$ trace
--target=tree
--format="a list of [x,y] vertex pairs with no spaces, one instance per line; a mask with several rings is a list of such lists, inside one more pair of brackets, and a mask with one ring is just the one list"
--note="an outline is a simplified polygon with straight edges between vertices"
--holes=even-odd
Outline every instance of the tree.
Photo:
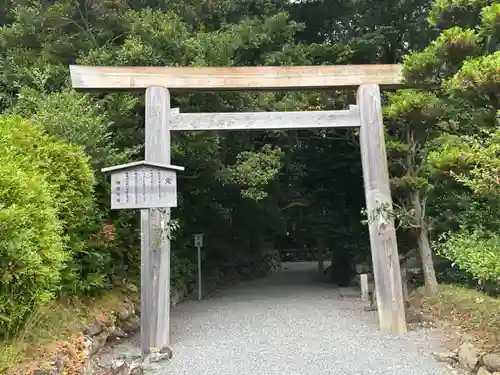
[[[421,223],[427,198],[431,199],[431,206],[443,206],[443,199],[458,202],[458,197],[463,195],[463,187],[449,182],[450,177],[455,183],[461,181],[455,177],[467,173],[484,176],[484,171],[477,165],[467,172],[480,158],[472,157],[469,136],[495,124],[499,104],[500,77],[498,73],[500,65],[499,52],[491,52],[491,45],[497,41],[500,4],[487,5],[488,1],[458,0],[446,1],[436,0],[428,17],[431,24],[443,28],[440,36],[422,51],[409,54],[404,59],[404,74],[407,81],[419,84],[432,84],[439,89],[433,94],[425,94],[421,92],[405,91],[391,97],[386,111],[390,123],[406,130],[406,140],[402,143],[392,143],[393,150],[404,154],[408,160],[404,164],[405,176],[394,180],[396,189],[404,186],[407,191],[405,197],[414,203],[409,217],[412,224],[416,222],[419,228],[426,228]],[[437,284],[430,256],[429,233],[425,230],[419,229],[421,237],[419,242],[428,292],[436,292]],[[428,164],[426,169],[423,164],[418,173],[408,173],[410,163],[415,166],[415,155]],[[432,188],[438,188],[444,184],[448,192],[446,196],[430,195]],[[439,217],[440,213],[429,211],[430,216]],[[408,125],[411,121],[413,127],[408,133]],[[395,164],[391,167],[397,171],[400,167]],[[487,152],[482,145],[479,153]],[[464,12],[468,17],[457,17]],[[458,194],[448,194],[453,190]],[[422,188],[426,195],[422,196]]]
[[430,225],[427,213],[428,198],[432,191],[432,184],[430,178],[427,158],[431,142],[443,132],[439,127],[440,101],[436,95],[412,90],[404,90],[389,96],[389,104],[385,108],[386,124],[388,128],[388,153],[391,158],[391,186],[393,190],[397,209],[397,216],[402,227],[410,229],[414,234],[422,263],[426,289],[429,294],[436,292],[438,285],[429,241]]

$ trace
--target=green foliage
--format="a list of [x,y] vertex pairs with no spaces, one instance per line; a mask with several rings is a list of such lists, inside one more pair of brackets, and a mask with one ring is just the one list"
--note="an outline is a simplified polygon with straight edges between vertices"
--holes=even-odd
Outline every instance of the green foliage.
[[453,27],[442,32],[442,33],[436,41],[436,53],[438,57],[447,63],[461,62],[464,58],[475,54],[478,52],[479,38],[475,30],[471,29],[463,29],[459,27]]
[[461,171],[470,167],[474,162],[474,158],[470,150],[469,143],[460,137],[455,135],[449,135],[440,137],[441,144],[436,144],[436,148],[430,151],[428,157],[429,165],[433,173],[444,173],[454,171]]
[[192,263],[189,259],[179,257],[177,254],[173,253],[171,257],[171,278],[173,282],[172,286],[178,290],[181,290],[187,287],[191,284],[196,281],[196,264]]
[[428,182],[427,178],[415,176],[404,176],[400,177],[393,177],[391,180],[391,186],[394,191],[398,193],[406,193],[410,191],[417,191],[428,192],[431,187]]
[[435,0],[429,14],[429,23],[432,25],[446,28],[454,25],[465,26],[463,27],[474,26],[477,21],[482,8],[488,5],[491,2],[488,0]]
[[85,152],[90,158],[89,160],[96,171],[103,167],[120,163],[129,158],[134,149],[122,151],[117,149],[115,140],[112,135],[112,128],[113,124],[106,112],[104,104],[94,101],[90,95],[79,94],[72,90],[67,90],[50,94],[42,94],[32,89],[24,88],[20,91],[16,105],[11,111],[40,124],[47,133],[65,142],[75,145],[83,146]]
[[[34,158],[38,152],[43,158],[44,150],[48,155],[60,154],[62,145],[43,137],[36,128],[16,117],[0,117],[0,131],[4,147],[0,157],[0,267],[2,276],[0,278],[0,336],[17,332],[28,315],[45,302],[51,299],[59,286],[60,274],[69,255],[64,251],[63,226],[58,218],[61,213],[58,209],[58,186],[48,182],[46,172],[35,165]],[[22,145],[34,144],[31,152]],[[18,147],[24,148],[24,152],[20,153]],[[37,143],[43,139],[45,145]]]
[[262,190],[278,173],[282,164],[283,153],[280,148],[273,148],[269,145],[265,145],[259,152],[254,152],[246,151],[237,155],[237,162],[232,173],[232,177],[236,183],[248,187],[241,192],[243,196],[256,200],[260,200],[266,197],[267,193]]
[[481,16],[482,21],[479,28],[480,34],[486,41],[485,46],[485,52],[491,53],[500,50],[500,3],[495,3],[491,5],[482,9]]
[[[47,134],[65,142],[65,150],[82,155],[74,146],[81,146],[94,170],[95,182],[91,182],[89,170],[62,153],[33,161],[34,168],[47,172],[47,180],[63,204],[56,210],[65,234],[64,247],[70,256],[63,274],[63,293],[92,292],[106,287],[116,278],[136,279],[139,267],[139,224],[135,213],[109,211],[109,176],[99,172],[101,167],[142,159],[144,130],[144,93],[80,94],[69,89],[68,64],[175,66],[235,66],[399,63],[408,51],[415,51],[403,59],[405,79],[413,83],[436,83],[440,88],[432,93],[417,90],[401,91],[391,96],[385,110],[391,177],[399,218],[413,228],[421,226],[411,200],[421,194],[423,206],[437,218],[433,207],[447,207],[450,211],[464,213],[463,207],[477,202],[478,209],[466,220],[479,221],[480,204],[465,185],[452,177],[461,173],[472,177],[470,160],[459,157],[468,143],[461,136],[475,133],[478,127],[492,125],[496,86],[487,87],[495,76],[495,61],[467,67],[496,45],[497,7],[484,1],[449,0],[436,2],[431,13],[441,30],[433,29],[426,21],[431,0],[331,2],[321,1],[290,2],[283,0],[260,0],[103,2],[63,1],[7,4],[0,31],[0,111],[21,115],[41,127]],[[341,263],[368,256],[366,228],[361,226],[359,212],[364,203],[359,150],[356,132],[334,129],[296,131],[177,133],[172,134],[172,161],[187,168],[179,177],[179,205],[173,212],[178,228],[173,239],[172,284],[180,287],[193,279],[190,246],[192,232],[206,233],[205,264],[215,268],[225,259],[254,256],[268,243],[286,233],[287,246],[312,246],[321,235]],[[344,109],[355,100],[354,91],[340,91],[284,93],[173,93],[171,105],[185,112],[221,112]],[[452,143],[442,132],[454,132],[461,142]],[[475,88],[465,89],[461,88],[473,80]],[[466,148],[468,159],[475,154]],[[18,155],[29,151],[20,147]]]
[[446,233],[441,236],[438,248],[438,253],[454,261],[460,268],[472,274],[475,278],[495,282],[500,280],[500,234],[497,233],[485,232],[479,228],[474,230],[465,230],[455,233]]
[[[417,202],[417,194],[422,194],[422,202],[425,202],[428,196],[433,191],[433,186],[429,176],[428,158],[430,145],[435,138],[439,136],[439,119],[443,112],[441,100],[434,93],[412,90],[400,90],[388,96],[389,102],[384,108],[384,113],[388,130],[387,145],[388,153],[391,163],[391,187],[395,195],[397,217],[403,227],[420,227],[422,222],[427,220],[420,211],[425,211],[425,203]],[[422,203],[424,208],[417,209]]]
[[453,205],[447,204],[448,212],[440,213],[437,217],[441,223],[448,222],[448,228],[453,227],[453,231],[448,230],[441,235],[437,244],[437,249],[441,255],[449,259],[463,271],[478,279],[489,282],[494,286],[498,282],[500,275],[498,265],[500,261],[500,235],[498,231],[500,224],[498,213],[500,206],[500,200],[498,176],[500,164],[499,165],[498,130],[484,131],[480,134],[468,137],[463,136],[451,146],[432,155],[432,160],[437,169],[449,175],[455,184],[454,190],[449,188],[454,185],[448,184],[448,194]]
[[[415,144],[419,152],[405,154],[417,159],[416,165],[422,165],[421,176],[427,178],[432,190],[428,190],[426,211],[433,226],[435,235],[444,234],[438,245],[441,254],[449,259],[464,272],[480,278],[492,278],[495,272],[491,255],[498,240],[498,223],[497,214],[500,201],[498,197],[498,154],[496,131],[487,131],[499,123],[496,118],[499,105],[499,63],[497,25],[499,9],[497,3],[486,0],[435,0],[429,15],[429,22],[440,29],[441,35],[422,50],[413,53],[404,58],[404,75],[408,82],[432,84],[438,87],[435,93],[439,110],[435,120],[421,116],[414,124],[414,128],[424,130],[417,139],[427,141],[408,142],[410,151]],[[402,112],[415,113],[414,108],[407,106]],[[387,111],[389,121],[395,117],[394,111]],[[399,166],[393,165],[393,170],[404,173]],[[410,172],[402,178],[407,180]],[[425,160],[425,165],[418,163]]]
[[79,147],[59,142],[45,134],[42,128],[17,116],[4,117],[2,124],[2,129],[0,136],[2,143],[8,145],[9,151],[13,157],[26,158],[34,168],[43,173],[53,189],[53,193],[57,203],[57,213],[63,224],[63,228],[67,232],[76,231],[84,220],[93,201],[93,186],[95,182],[93,173],[88,164],[88,159]]
[[461,171],[454,174],[455,179],[471,189],[473,193],[483,197],[500,200],[500,130],[496,129],[494,131],[484,132],[487,135],[482,137],[476,136],[467,138],[469,149],[469,159],[471,163],[471,168],[466,172]]
[[441,104],[440,100],[435,94],[423,91],[409,90],[399,90],[393,94],[389,94],[389,104],[384,107],[384,114],[391,123],[396,127],[400,125],[410,123],[420,127],[426,126],[422,122],[431,120],[430,121],[434,122],[441,112],[440,108]]
[[439,83],[442,78],[443,72],[442,73],[443,67],[442,61],[437,56],[435,44],[432,44],[420,52],[413,52],[403,57],[403,75],[406,81],[410,83],[419,83],[434,84]]
[[500,3],[495,3],[488,6],[484,7],[481,12],[481,19],[482,21],[480,26],[481,34],[485,36],[498,36],[500,32]]
[[406,80],[411,83],[420,83],[432,84],[441,83],[442,79],[447,76],[456,72],[460,67],[464,59],[470,56],[474,56],[479,53],[481,45],[481,39],[475,30],[471,29],[463,29],[459,27],[453,27],[443,31],[440,36],[422,51],[410,53],[404,57],[403,74]]
[[498,105],[500,96],[500,51],[484,56],[474,58],[469,60],[464,63],[462,68],[451,78],[444,83],[444,88],[451,94],[469,97],[474,99],[478,96],[491,100],[493,105]]
[[[88,158],[83,152],[81,147],[61,142],[46,134],[41,126],[25,120],[17,116],[9,116],[3,118],[0,139],[3,144],[7,144],[11,157],[25,159],[34,171],[42,174],[49,185],[54,199],[53,207],[63,231],[63,244],[68,259],[66,267],[62,271],[61,289],[88,291],[107,285],[112,262],[109,258],[109,249],[97,238],[102,228],[101,214],[97,210],[95,203],[94,191],[95,177],[89,165]],[[42,116],[44,111],[39,111]]]

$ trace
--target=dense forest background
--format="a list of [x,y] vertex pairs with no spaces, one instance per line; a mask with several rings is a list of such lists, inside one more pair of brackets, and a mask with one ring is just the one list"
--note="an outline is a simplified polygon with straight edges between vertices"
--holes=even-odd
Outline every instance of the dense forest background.
[[[116,65],[211,66],[308,65],[403,63],[406,81],[430,88],[383,93],[386,135],[400,252],[419,249],[428,293],[435,292],[439,281],[469,284],[478,280],[493,293],[500,279],[500,34],[500,3],[486,0],[312,0],[297,2],[282,0],[68,0],[58,1],[0,0],[0,332],[3,336],[17,333],[35,307],[60,296],[96,295],[119,281],[137,282],[140,263],[138,212],[109,211],[109,177],[100,172],[101,167],[143,159],[144,93],[80,94],[70,89],[68,64]],[[205,233],[204,267],[215,270],[223,264],[254,258],[272,247],[317,246],[320,242],[331,248],[337,282],[345,283],[356,263],[370,261],[367,227],[363,222],[364,197],[358,138],[353,129],[173,134],[173,163],[187,168],[179,177],[179,206],[172,211],[172,283],[178,288],[194,281],[195,255],[192,246],[192,233]],[[185,112],[264,111],[343,109],[355,101],[355,91],[337,90],[325,92],[275,93],[191,93],[173,96],[171,105]],[[433,262],[437,255],[450,261],[436,271]]]

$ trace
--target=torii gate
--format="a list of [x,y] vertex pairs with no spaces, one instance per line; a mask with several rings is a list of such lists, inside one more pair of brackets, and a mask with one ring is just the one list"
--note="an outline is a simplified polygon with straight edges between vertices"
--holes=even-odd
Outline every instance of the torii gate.
[[[360,127],[360,141],[367,212],[377,213],[380,208],[392,208],[384,135],[379,85],[388,88],[402,87],[401,65],[368,65],[281,67],[104,67],[71,65],[70,69],[73,88],[77,90],[107,91],[124,90],[146,90],[145,158],[147,162],[170,164],[170,131],[253,130],[342,127]],[[190,90],[273,91],[281,90],[328,89],[358,87],[356,104],[347,110],[295,112],[209,113],[184,114],[170,108],[170,91]],[[152,348],[162,348],[170,346],[170,244],[169,239],[153,230],[149,230],[150,255],[143,247],[141,257],[141,330],[143,354],[148,354]],[[378,219],[370,221],[369,230],[380,329],[385,332],[406,333],[406,325],[399,260],[393,219],[378,215]],[[170,220],[170,208],[163,211],[151,209],[141,223],[141,231],[160,226]]]

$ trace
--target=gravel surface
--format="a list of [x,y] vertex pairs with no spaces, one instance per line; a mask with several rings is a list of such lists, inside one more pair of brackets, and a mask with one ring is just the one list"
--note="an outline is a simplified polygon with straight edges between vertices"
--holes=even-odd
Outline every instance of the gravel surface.
[[392,336],[378,332],[376,312],[364,312],[361,303],[353,290],[337,288],[315,280],[317,276],[316,265],[309,263],[288,264],[288,270],[277,272],[264,279],[242,283],[201,301],[188,301],[180,304],[172,310],[172,360],[156,365],[153,375],[348,375],[443,375],[448,373],[446,366],[433,359],[429,354],[436,349],[432,343],[433,333],[429,330],[414,331],[402,336]]

